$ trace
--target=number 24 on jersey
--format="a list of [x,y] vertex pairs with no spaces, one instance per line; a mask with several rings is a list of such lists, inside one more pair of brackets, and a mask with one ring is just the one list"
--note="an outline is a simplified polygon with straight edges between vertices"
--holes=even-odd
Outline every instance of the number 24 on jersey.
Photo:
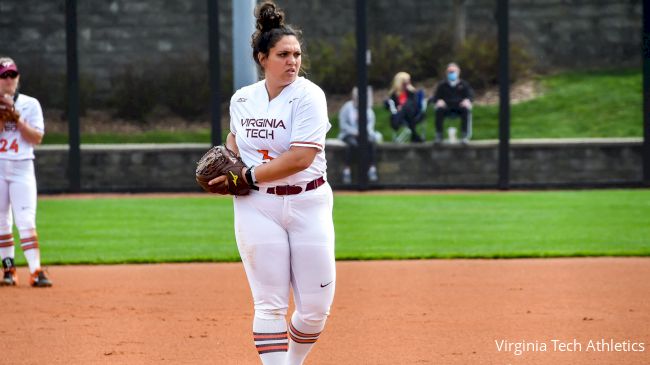
[[5,153],[9,151],[9,150],[13,150],[16,154],[17,152],[18,154],[19,146],[17,142],[17,139],[14,139],[9,145],[9,141],[3,138],[1,139],[0,140],[0,153]]

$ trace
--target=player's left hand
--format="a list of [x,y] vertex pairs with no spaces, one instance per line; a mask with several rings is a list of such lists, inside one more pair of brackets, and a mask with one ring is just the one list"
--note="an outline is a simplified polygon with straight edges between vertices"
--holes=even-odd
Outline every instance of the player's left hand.
[[[246,167],[241,158],[225,146],[221,145],[212,148],[204,154],[197,164],[195,175],[198,183],[205,191],[222,194],[228,193],[234,195],[247,195],[250,191],[250,186],[247,182],[244,175]],[[225,178],[227,181],[222,181],[221,177]]]
[[228,187],[228,180],[226,176],[225,175],[221,175],[209,181],[208,183],[210,191],[211,192],[223,195],[229,194]]

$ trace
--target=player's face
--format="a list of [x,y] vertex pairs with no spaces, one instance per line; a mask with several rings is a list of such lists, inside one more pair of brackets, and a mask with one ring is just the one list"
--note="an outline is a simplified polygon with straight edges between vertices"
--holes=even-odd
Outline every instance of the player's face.
[[260,61],[264,69],[265,77],[268,81],[271,81],[278,86],[285,86],[295,81],[301,66],[301,49],[300,44],[296,37],[291,35],[287,35],[282,37],[269,51],[268,55]]
[[0,75],[0,94],[9,94],[14,95],[16,91],[20,76],[16,72],[12,71],[8,71]]

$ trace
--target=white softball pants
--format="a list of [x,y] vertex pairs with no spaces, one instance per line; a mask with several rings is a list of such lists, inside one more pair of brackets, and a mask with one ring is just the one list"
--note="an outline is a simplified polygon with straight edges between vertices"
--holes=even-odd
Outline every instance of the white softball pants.
[[290,287],[293,288],[296,310],[294,314],[305,324],[316,327],[322,327],[329,313],[335,290],[334,228],[332,215],[333,197],[330,185],[326,183],[316,189],[293,195],[280,196],[258,191],[252,191],[250,195],[234,197],[235,231],[238,248],[247,276],[254,300],[255,317],[266,320],[284,319],[289,305]]
[[11,234],[13,221],[11,211],[13,207],[13,218],[19,231],[35,229],[36,225],[35,221],[37,200],[37,190],[33,160],[14,160],[0,159],[0,234]]

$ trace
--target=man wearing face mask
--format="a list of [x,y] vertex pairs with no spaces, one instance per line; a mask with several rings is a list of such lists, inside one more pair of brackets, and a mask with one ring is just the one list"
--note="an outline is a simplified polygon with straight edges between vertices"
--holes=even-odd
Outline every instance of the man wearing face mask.
[[447,78],[439,83],[431,100],[435,105],[436,114],[435,118],[436,130],[436,134],[435,143],[441,143],[443,139],[443,124],[445,117],[454,116],[459,116],[461,119],[461,140],[463,144],[468,143],[472,133],[471,117],[472,103],[474,96],[473,90],[467,81],[460,79],[460,69],[458,65],[454,63],[450,63],[447,67],[446,72]]

